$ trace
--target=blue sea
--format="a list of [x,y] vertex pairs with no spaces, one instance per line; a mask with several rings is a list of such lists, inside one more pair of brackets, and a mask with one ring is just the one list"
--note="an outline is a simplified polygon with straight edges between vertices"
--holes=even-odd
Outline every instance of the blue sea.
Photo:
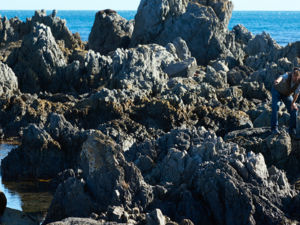
[[[242,24],[250,31],[254,34],[259,34],[264,31],[270,34],[280,45],[284,46],[291,42],[294,42],[300,40],[300,11],[234,11],[229,26],[230,31],[236,24]],[[73,33],[78,32],[83,40],[87,42],[91,28],[93,24],[95,15],[97,11],[68,11],[60,10],[57,15],[67,21],[67,25]],[[17,16],[22,20],[25,21],[27,17],[31,17],[34,13],[34,11],[30,11],[0,10],[0,15],[10,18]],[[136,11],[117,11],[121,16],[129,20],[134,18]],[[49,15],[52,11],[48,11]]]

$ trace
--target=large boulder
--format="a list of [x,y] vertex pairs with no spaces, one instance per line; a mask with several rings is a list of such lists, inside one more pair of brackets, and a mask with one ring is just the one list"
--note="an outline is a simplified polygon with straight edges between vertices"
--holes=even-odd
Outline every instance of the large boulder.
[[195,59],[190,56],[189,50],[183,40],[178,37],[174,39],[174,44],[170,43],[165,47],[155,44],[141,45],[136,48],[132,48],[127,50],[119,49],[116,50],[113,56],[111,84],[112,88],[124,89],[141,90],[148,93],[158,93],[162,92],[164,86],[170,77],[175,77],[180,76],[185,77],[193,75],[194,72],[197,65]]
[[62,219],[66,218],[70,216],[85,217],[89,216],[93,210],[93,206],[91,198],[85,191],[85,183],[73,177],[71,177],[61,183],[57,188],[55,193],[54,198],[47,213],[47,217],[43,224],[47,224],[54,221],[58,221]]
[[99,205],[99,210],[106,210],[109,205],[122,205],[133,206],[135,202],[139,202],[140,206],[144,208],[146,206],[152,201],[152,188],[144,182],[143,178],[139,170],[133,165],[127,162],[122,154],[118,145],[111,139],[103,134],[99,131],[95,131],[87,140],[82,147],[81,158],[81,166],[83,170],[83,177],[85,178],[89,191],[93,193],[94,199]]
[[0,60],[0,96],[9,97],[18,92],[18,82],[17,78],[11,68],[5,64],[3,64]]
[[51,136],[44,130],[41,129],[34,124],[32,124],[24,130],[24,134],[22,140],[22,145],[17,148],[12,150],[5,159],[2,160],[1,167],[1,171],[3,179],[9,180],[16,179],[22,180],[35,178],[46,179],[55,177],[57,173],[63,170],[64,163],[63,160],[63,152],[61,151],[61,147],[57,141],[53,140]]
[[[82,147],[80,158],[80,166],[82,169],[83,180],[79,181],[72,177],[59,186],[49,209],[46,220],[47,223],[59,220],[64,218],[78,215],[88,217],[95,210],[100,213],[107,212],[110,206],[119,206],[132,208],[138,204],[140,208],[145,208],[153,201],[152,187],[145,182],[140,172],[135,165],[126,161],[119,146],[110,138],[99,131],[91,131],[90,135]],[[64,193],[68,193],[67,198]],[[86,205],[83,209],[81,205]]]
[[38,221],[31,216],[21,211],[15,209],[7,208],[6,208],[5,212],[1,218],[1,223],[4,224],[17,225],[21,224],[32,225],[38,225],[39,223]]
[[160,0],[156,0],[150,3],[146,0],[141,0],[135,19],[135,25],[132,39],[131,46],[135,46],[139,44],[152,43],[157,43],[161,45],[165,45],[173,40],[177,37],[183,38],[186,42],[197,62],[201,64],[206,64],[212,59],[218,58],[223,53],[227,55],[228,51],[224,43],[227,32],[227,26],[232,13],[233,6],[231,1],[191,1],[183,0],[176,2],[169,0],[164,1]]
[[114,11],[110,10],[102,10],[97,13],[95,17],[95,21],[90,34],[88,43],[89,49],[91,49],[102,54],[106,54],[118,48],[127,48],[130,42],[133,30],[133,24],[134,26],[133,20],[129,21],[123,18]]
[[[52,34],[51,29],[43,24],[35,24],[31,33],[25,36],[24,37],[23,42],[21,48],[14,53],[15,57],[12,56],[10,63],[16,74],[18,78],[21,91],[24,92],[34,93],[37,92],[51,89],[51,85],[53,78],[58,74],[60,69],[66,66],[66,62],[63,54],[61,50],[57,44]],[[56,84],[52,87],[52,88],[56,88]]]

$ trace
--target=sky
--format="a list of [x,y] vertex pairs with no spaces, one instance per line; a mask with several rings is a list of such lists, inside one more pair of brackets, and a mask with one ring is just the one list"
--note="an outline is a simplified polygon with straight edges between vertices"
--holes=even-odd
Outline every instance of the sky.
[[[117,10],[137,10],[140,0],[49,0],[45,1],[41,0],[1,0],[0,10],[11,9],[21,9],[25,10],[40,9],[44,9],[48,10],[55,9],[61,10],[65,9],[74,10],[99,10],[109,8]],[[300,0],[232,0],[235,6],[234,10],[273,10],[278,11],[287,10],[296,11],[300,11]]]

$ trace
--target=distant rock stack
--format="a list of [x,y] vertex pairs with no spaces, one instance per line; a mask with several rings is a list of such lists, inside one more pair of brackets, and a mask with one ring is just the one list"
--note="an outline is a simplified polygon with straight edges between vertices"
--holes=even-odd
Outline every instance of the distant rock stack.
[[7,202],[7,200],[5,194],[2,192],[0,192],[0,215],[2,218],[2,214],[3,215],[6,208]]
[[52,12],[51,16],[54,18],[54,16],[55,18],[57,14],[57,10],[54,9]]
[[129,21],[122,17],[115,11],[110,9],[100,11],[96,14],[95,19],[89,38],[88,43],[89,49],[91,49],[102,54],[107,54],[112,51],[116,50],[118,48],[127,48],[130,42],[133,30],[134,24],[133,20]]

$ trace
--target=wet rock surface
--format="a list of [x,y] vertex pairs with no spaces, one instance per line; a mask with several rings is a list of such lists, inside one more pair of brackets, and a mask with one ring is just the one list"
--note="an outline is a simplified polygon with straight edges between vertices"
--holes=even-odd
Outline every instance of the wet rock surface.
[[299,55],[299,43],[293,43],[285,47],[278,46],[268,34],[264,33],[254,36],[243,25],[238,25],[231,31],[226,30],[233,7],[231,1],[154,1],[152,5],[147,1],[142,0],[134,21],[127,21],[111,10],[100,11],[96,14],[94,26],[87,44],[82,43],[79,37],[68,30],[65,22],[56,16],[56,10],[50,15],[38,10],[33,17],[24,22],[17,19],[8,20],[2,17],[0,21],[0,112],[1,138],[19,137],[22,143],[2,161],[1,170],[3,180],[51,179],[56,191],[44,224],[190,224],[299,224],[299,180],[300,166],[299,141],[292,139],[286,130],[289,123],[289,114],[282,104],[279,111],[280,135],[273,135],[270,131],[271,98],[270,91],[274,79],[298,65]]

